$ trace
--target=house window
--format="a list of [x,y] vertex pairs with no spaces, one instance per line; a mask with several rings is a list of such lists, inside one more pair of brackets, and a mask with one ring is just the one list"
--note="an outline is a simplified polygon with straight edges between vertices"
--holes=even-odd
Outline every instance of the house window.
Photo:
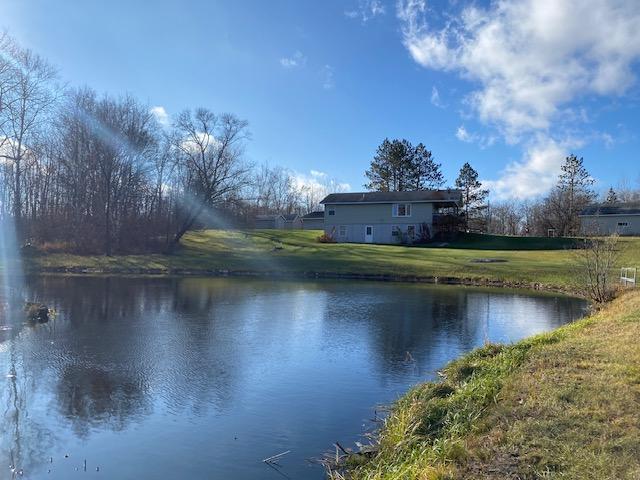
[[347,228],[345,225],[341,225],[340,227],[339,225],[339,236],[344,237],[348,236],[347,235]]
[[396,217],[410,217],[411,215],[411,204],[393,204],[393,216]]
[[628,227],[628,222],[618,222],[617,225],[619,227]]
[[412,239],[415,238],[415,225],[408,225],[407,228],[407,233],[408,237]]
[[334,216],[335,214],[335,209],[329,209],[328,211],[328,215],[330,216]]
[[401,234],[401,230],[399,226],[393,226],[392,229],[392,236],[395,237],[399,237]]

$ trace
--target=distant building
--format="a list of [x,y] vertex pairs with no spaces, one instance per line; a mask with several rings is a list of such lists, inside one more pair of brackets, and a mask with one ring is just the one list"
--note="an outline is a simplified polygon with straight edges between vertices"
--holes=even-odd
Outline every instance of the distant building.
[[259,229],[302,229],[302,218],[297,214],[271,214],[267,215],[256,215],[254,223],[254,228]]
[[283,215],[284,221],[284,229],[303,229],[302,218],[297,214],[289,214]]
[[392,243],[410,243],[431,238],[441,228],[445,229],[449,223],[442,221],[446,217],[458,218],[458,210],[462,205],[462,193],[458,190],[419,190],[421,191],[387,192],[336,193],[329,195],[320,203],[324,205],[324,231],[339,242],[394,244]]
[[315,211],[307,214],[302,217],[302,228],[305,230],[324,230],[324,211]]
[[256,229],[285,229],[285,217],[280,214],[273,214],[271,215],[256,215],[254,225]]
[[640,236],[640,202],[632,202],[630,203],[598,204],[591,205],[585,208],[580,214],[581,230],[583,234],[609,235],[616,233],[620,235],[633,236]]

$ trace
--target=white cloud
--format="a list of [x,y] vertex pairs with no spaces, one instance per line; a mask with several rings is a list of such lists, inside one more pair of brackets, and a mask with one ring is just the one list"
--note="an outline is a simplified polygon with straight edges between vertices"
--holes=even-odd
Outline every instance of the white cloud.
[[542,134],[526,143],[524,150],[523,158],[508,165],[502,172],[499,180],[484,180],[483,182],[498,199],[524,199],[542,195],[549,191],[556,182],[560,171],[561,160],[565,158],[570,150],[582,147],[582,142],[577,139],[570,139],[563,142],[557,142]]
[[444,108],[446,106],[442,103],[439,92],[436,86],[433,86],[432,89],[430,100],[433,105],[440,108]]
[[[448,17],[443,27],[433,29],[426,18],[431,13],[425,0],[399,0],[397,14],[402,23],[403,41],[413,59],[422,66],[433,69],[456,72],[476,86],[467,99],[468,103],[482,122],[496,128],[509,143],[524,145],[526,152],[522,161],[510,166],[505,172],[510,178],[529,179],[525,172],[522,177],[514,176],[514,169],[536,168],[530,162],[539,162],[543,151],[558,153],[553,165],[557,166],[563,159],[562,148],[552,149],[548,145],[560,146],[571,143],[565,139],[567,130],[575,131],[576,124],[588,120],[585,110],[572,108],[575,102],[589,95],[622,95],[635,81],[633,67],[640,57],[640,2],[633,0],[506,0],[492,2],[487,8],[464,6],[457,16]],[[512,185],[511,189],[516,196],[520,194],[519,187]],[[533,144],[543,147],[532,149]]]
[[465,125],[460,125],[462,126],[459,126],[456,132],[456,139],[457,137],[459,141],[466,142],[468,143],[473,141],[473,138],[469,133],[464,126]]
[[170,122],[170,119],[168,114],[163,106],[155,106],[150,109],[151,113],[162,126],[168,126]]
[[291,57],[284,57],[279,60],[281,66],[287,69],[290,69],[298,67],[302,67],[306,64],[307,58],[299,51],[295,51]]
[[477,143],[480,148],[484,149],[491,146],[495,143],[497,139],[495,135],[482,135],[478,133],[473,132],[469,132],[464,125],[460,125],[457,129],[455,135],[457,139],[463,142],[468,143]]
[[335,85],[334,75],[334,71],[333,67],[329,65],[325,65],[322,70],[323,82],[322,84],[323,88],[328,90],[333,88]]
[[297,172],[292,173],[293,182],[296,189],[301,192],[306,192],[318,197],[318,201],[328,194],[336,192],[346,192],[351,191],[351,185],[333,178],[329,178],[326,173],[316,170],[310,170],[309,174]]
[[354,19],[360,19],[364,23],[378,16],[386,14],[386,10],[384,4],[379,0],[359,0],[358,5],[354,9],[345,11],[344,15],[349,18]]

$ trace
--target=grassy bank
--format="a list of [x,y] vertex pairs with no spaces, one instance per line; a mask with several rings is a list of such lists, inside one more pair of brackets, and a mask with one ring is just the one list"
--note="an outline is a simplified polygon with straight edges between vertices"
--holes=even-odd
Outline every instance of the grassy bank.
[[593,316],[547,334],[540,335],[509,346],[488,345],[453,362],[443,370],[441,383],[427,383],[416,387],[396,403],[381,432],[379,453],[372,459],[355,456],[348,479],[466,479],[489,478],[640,479],[640,331],[640,291],[632,291],[624,295]]
[[[37,270],[60,271],[90,271],[108,273],[180,273],[185,272],[206,274],[222,270],[241,272],[272,272],[298,274],[309,272],[346,274],[460,278],[514,283],[537,284],[570,289],[577,273],[572,268],[572,253],[567,248],[571,242],[563,239],[540,239],[468,235],[457,242],[430,248],[380,245],[346,244],[322,244],[315,241],[320,232],[312,231],[250,231],[246,232],[210,230],[190,233],[185,237],[179,250],[173,255],[134,255],[106,257],[53,254],[33,257],[29,262],[30,268]],[[640,265],[640,239],[621,239],[622,263],[630,265]]]

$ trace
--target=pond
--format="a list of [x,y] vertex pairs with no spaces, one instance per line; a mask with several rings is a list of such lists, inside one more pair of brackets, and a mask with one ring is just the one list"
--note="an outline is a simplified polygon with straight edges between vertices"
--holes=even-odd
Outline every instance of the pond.
[[[56,317],[43,325],[12,325],[0,318],[0,432],[0,478],[11,478],[10,464],[23,471],[23,478],[40,479],[107,478],[111,479],[208,478],[234,479],[323,478],[323,469],[307,461],[330,449],[335,440],[350,446],[371,426],[377,405],[388,404],[416,383],[435,378],[437,370],[452,359],[488,341],[509,342],[562,325],[584,315],[586,303],[578,299],[538,293],[447,286],[335,281],[268,281],[255,279],[70,277],[44,276],[28,280],[30,296],[57,309]],[[263,463],[262,459],[286,451],[277,470]]]

